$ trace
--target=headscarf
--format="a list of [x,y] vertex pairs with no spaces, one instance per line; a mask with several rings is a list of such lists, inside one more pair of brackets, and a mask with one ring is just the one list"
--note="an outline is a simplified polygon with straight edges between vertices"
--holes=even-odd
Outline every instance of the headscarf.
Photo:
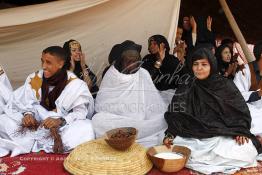
[[125,41],[120,44],[120,47],[118,55],[120,55],[120,57],[115,60],[114,67],[120,72],[122,72],[124,68],[123,67],[123,54],[124,52],[129,50],[133,50],[137,52],[137,54],[133,55],[139,57],[140,57],[141,60],[140,52],[141,52],[142,46],[135,43],[135,42],[128,40]]
[[[160,44],[163,43],[164,43],[166,51],[166,53],[169,53],[170,49],[169,43],[168,42],[166,38],[162,35],[155,35],[151,36],[148,40],[148,47],[150,47],[150,45],[151,41],[155,41],[160,48]],[[149,51],[149,48],[148,49]]]
[[113,64],[115,60],[121,57],[121,51],[122,49],[121,44],[117,44],[113,46],[109,54],[108,58],[108,62],[111,66]]
[[[80,49],[81,51],[81,46],[79,42],[75,40],[71,39],[70,40],[64,43],[63,48],[65,49],[66,55],[66,68],[69,69],[70,69],[71,53],[71,48],[73,45],[77,45]],[[82,73],[82,70],[80,61],[74,61],[75,63],[75,69],[73,71],[77,76],[77,77],[81,78],[80,77]]]

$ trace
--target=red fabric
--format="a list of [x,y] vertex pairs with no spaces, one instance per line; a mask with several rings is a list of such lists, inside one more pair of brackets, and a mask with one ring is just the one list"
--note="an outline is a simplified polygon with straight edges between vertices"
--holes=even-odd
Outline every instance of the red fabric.
[[[0,158],[0,175],[12,175],[14,172],[18,175],[69,175],[69,173],[65,170],[63,166],[63,162],[67,155],[68,154],[47,154],[43,152],[38,152],[40,153],[33,153],[22,155],[16,157],[12,157],[12,158],[8,156],[3,158]],[[147,174],[150,175],[202,175],[202,174],[195,171],[184,168],[184,169],[176,173],[165,173],[161,172],[155,168],[154,168]],[[236,173],[235,175],[262,175],[262,162],[259,162],[257,167],[252,168],[244,169]],[[224,175],[221,173],[216,173],[216,175]],[[17,171],[20,170],[19,172]]]
[[[43,152],[38,152],[40,153],[32,153],[18,156],[14,157],[5,157],[1,159],[0,164],[0,174],[9,175],[13,174],[13,173],[18,171],[20,168],[21,172],[16,174],[18,175],[38,175],[36,174],[43,175],[70,175],[66,171],[63,166],[63,162],[67,155],[57,154],[47,154]],[[8,167],[7,171],[2,171],[1,173],[2,166],[4,166],[7,165]],[[24,169],[24,171],[21,170]]]

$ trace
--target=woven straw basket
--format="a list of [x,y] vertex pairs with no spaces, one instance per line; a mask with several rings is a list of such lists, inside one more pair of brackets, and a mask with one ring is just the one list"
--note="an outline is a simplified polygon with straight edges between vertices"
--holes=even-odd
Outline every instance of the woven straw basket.
[[146,149],[142,146],[136,143],[135,143],[129,148],[125,151],[119,151],[112,148],[106,143],[104,139],[97,139],[80,145],[74,149],[64,161],[64,166],[66,170],[75,175],[141,175],[145,174],[150,171],[153,165],[146,155]]

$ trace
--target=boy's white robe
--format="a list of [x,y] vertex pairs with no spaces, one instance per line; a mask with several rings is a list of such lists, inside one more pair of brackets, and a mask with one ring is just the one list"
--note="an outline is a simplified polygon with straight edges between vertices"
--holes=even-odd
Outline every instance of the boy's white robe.
[[[242,71],[237,72],[234,79],[234,82],[237,87],[246,101],[248,101],[249,98],[252,92],[254,92],[255,91],[250,91],[251,83],[251,75],[249,66],[246,63],[245,68],[244,70],[243,68],[243,74]],[[252,119],[251,128],[251,133],[252,133],[256,135],[262,135],[262,99],[259,100],[254,102],[248,103],[247,104],[249,108],[251,115]]]
[[0,64],[0,113],[1,115],[4,111],[4,108],[8,101],[11,96],[12,92],[12,87],[6,74],[4,70],[1,66]]
[[0,115],[0,157],[5,155],[12,151],[11,156],[15,156],[23,153],[36,152],[43,150],[47,152],[53,152],[53,139],[50,138],[50,131],[43,128],[38,128],[38,130],[33,132],[29,131],[22,135],[16,132],[18,129],[22,122],[23,114],[25,112],[32,112],[37,120],[40,122],[49,117],[57,118],[62,117],[66,120],[67,124],[59,129],[64,147],[67,152],[82,143],[94,139],[94,134],[90,119],[94,111],[94,101],[85,82],[79,79],[72,73],[68,71],[68,83],[60,95],[55,102],[56,104],[56,111],[48,111],[40,105],[41,97],[41,86],[43,71],[41,70],[37,72],[29,75],[24,85],[15,91],[13,96],[5,108],[5,114]]
[[165,103],[159,92],[155,87],[149,74],[145,69],[141,68],[135,73],[127,75],[121,73],[112,65],[105,75],[101,83],[99,91],[96,98],[95,107],[96,114],[92,117],[92,123],[95,131],[96,137],[100,137],[104,135],[106,131],[120,127],[135,127],[138,131],[137,142],[147,147],[162,144],[164,132],[167,128],[167,125],[164,118],[164,114],[167,109],[167,103]]

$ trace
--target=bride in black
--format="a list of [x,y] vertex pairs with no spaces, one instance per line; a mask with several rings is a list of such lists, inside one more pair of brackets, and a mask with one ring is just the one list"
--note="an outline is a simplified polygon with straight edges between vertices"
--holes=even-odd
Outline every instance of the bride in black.
[[189,67],[194,75],[194,78],[189,85],[185,85],[178,88],[173,98],[168,110],[165,114],[165,118],[168,124],[168,128],[166,132],[166,136],[163,143],[168,146],[173,143],[177,145],[181,145],[189,147],[192,151],[191,156],[186,167],[208,174],[215,172],[233,173],[243,167],[256,166],[256,155],[261,152],[261,145],[254,135],[250,133],[251,121],[250,113],[243,97],[232,81],[228,80],[217,73],[217,65],[215,57],[208,49],[200,48],[193,53],[189,62]]

